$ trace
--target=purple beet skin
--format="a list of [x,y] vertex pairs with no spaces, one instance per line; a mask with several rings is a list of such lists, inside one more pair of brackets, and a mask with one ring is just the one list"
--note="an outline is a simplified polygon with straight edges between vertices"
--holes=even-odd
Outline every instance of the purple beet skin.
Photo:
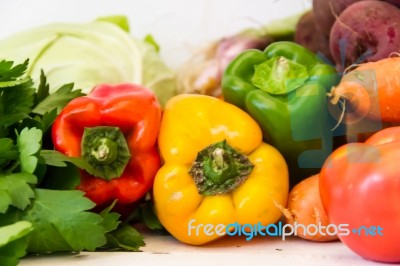
[[[336,19],[346,8],[352,4],[362,0],[313,0],[313,10],[315,19],[318,23],[316,25],[317,29],[323,34],[328,37],[330,33],[331,28],[334,23]],[[392,0],[395,1],[397,0]]]
[[294,39],[295,42],[307,48],[315,53],[320,53],[327,58],[331,60],[328,37],[319,32],[316,28],[316,23],[314,14],[312,10],[305,13],[300,19],[296,27]]
[[[381,1],[366,0],[355,3],[351,5],[343,11],[334,24],[331,30],[330,37],[330,48],[331,54],[338,67],[345,67],[355,63],[359,63],[360,59],[364,58],[363,62],[377,61],[381,59],[389,57],[393,53],[400,53],[400,9],[391,4]],[[342,66],[341,49],[344,57],[344,64]]]

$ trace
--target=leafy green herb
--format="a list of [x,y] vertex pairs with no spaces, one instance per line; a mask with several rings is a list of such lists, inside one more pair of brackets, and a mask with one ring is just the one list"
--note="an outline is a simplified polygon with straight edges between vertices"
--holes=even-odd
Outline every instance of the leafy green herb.
[[114,201],[110,206],[103,210],[100,214],[103,218],[103,226],[109,231],[106,235],[107,241],[106,245],[102,247],[103,249],[124,250],[135,251],[139,251],[140,247],[145,245],[142,235],[135,229],[127,223],[121,223],[118,220],[120,215],[116,213],[109,213],[114,208],[117,201]]
[[57,151],[53,150],[41,150],[40,155],[45,161],[46,164],[49,165],[54,166],[63,167],[67,166],[67,162],[71,163],[80,168],[81,169],[83,169],[89,173],[92,174],[94,173],[94,170],[92,166],[84,160],[78,157],[69,157]]
[[41,70],[40,79],[40,81],[37,92],[35,96],[35,106],[36,106],[47,97],[50,95],[49,90],[49,85],[47,82],[47,80],[43,70]]
[[140,247],[145,245],[143,237],[136,229],[131,226],[127,224],[123,223],[117,229],[106,235],[107,239],[107,244],[103,247],[109,249],[120,250],[139,251]]
[[7,165],[10,161],[18,159],[19,153],[14,144],[12,139],[8,138],[2,138],[4,139],[0,139],[0,167],[3,167]]
[[26,237],[33,229],[31,223],[26,221],[20,221],[11,225],[0,227],[0,265],[5,266],[14,266],[18,264],[20,258],[24,257],[26,255],[27,241]]
[[31,186],[32,184],[36,184],[37,180],[36,176],[32,174],[26,173],[16,173],[12,174],[6,174],[0,175],[0,213],[5,213],[8,209],[10,205],[14,206],[20,209],[24,209],[30,204],[30,200],[35,196]]
[[154,210],[154,206],[149,202],[140,206],[140,210],[142,215],[142,218],[144,223],[149,229],[154,230],[162,230],[164,229],[156,215]]
[[[29,80],[22,84],[12,87],[0,89],[0,127],[7,127],[13,124],[18,122],[23,119],[28,117],[31,109],[34,103],[34,96],[35,90],[32,86],[33,82]],[[0,88],[2,83],[0,82]]]
[[100,214],[103,218],[102,226],[105,228],[107,232],[110,232],[118,228],[119,223],[120,225],[119,217],[120,219],[120,214],[116,213],[112,213],[111,210],[114,208],[117,201],[114,201],[111,205],[100,212]]
[[21,64],[14,66],[14,62],[10,61],[3,60],[1,61],[0,62],[0,82],[4,82],[11,81],[20,80],[23,75],[26,71],[28,66],[29,60],[26,60]]
[[71,83],[72,84],[67,84],[61,87],[52,94],[49,95],[36,105],[36,107],[31,111],[34,113],[38,114],[43,115],[47,112],[50,112],[55,109],[59,112],[65,105],[73,99],[77,97],[85,95],[79,90],[73,90],[73,84]]
[[80,171],[81,170],[74,165],[70,163],[66,163],[66,167],[58,167],[54,166],[46,165],[46,172],[42,182],[40,183],[40,187],[43,188],[58,190],[74,190],[79,185],[81,177]]
[[42,133],[41,129],[34,128],[28,129],[30,128],[24,128],[20,133],[17,139],[18,143],[18,147],[20,155],[21,168],[21,172],[26,173],[34,173],[38,162],[38,158],[36,154],[38,153],[41,147]]
[[[13,66],[13,62],[4,60],[0,62],[0,137],[6,136],[10,133],[7,128],[23,120],[33,119],[44,126],[40,128],[44,131],[48,129],[50,124],[54,121],[56,115],[68,102],[77,97],[84,95],[80,90],[73,90],[73,83],[62,86],[51,94],[49,92],[49,86],[42,70],[38,89],[34,89],[34,84],[31,78],[24,76],[28,66],[28,60],[21,64]],[[42,118],[45,118],[42,124]]]
[[160,231],[158,232],[164,233],[166,232],[164,228],[161,224],[155,213],[154,207],[152,203],[150,198],[138,206],[130,215],[127,220],[127,222],[132,223],[138,223],[136,222],[142,223],[148,228],[151,230]]
[[86,250],[93,251],[97,248],[103,246],[106,242],[105,234],[107,231],[102,225],[102,216],[88,211],[96,205],[85,197],[81,191],[63,191],[40,189],[35,189],[36,197],[31,207],[25,211],[14,209],[6,215],[6,217],[0,215],[0,221],[4,221],[10,223],[20,220],[25,220],[31,222],[34,228],[28,239],[28,252],[33,253],[40,253],[60,251],[79,251]]
[[45,132],[50,128],[56,118],[58,114],[57,113],[57,109],[53,109],[52,111],[45,112],[40,120],[41,125],[41,129]]

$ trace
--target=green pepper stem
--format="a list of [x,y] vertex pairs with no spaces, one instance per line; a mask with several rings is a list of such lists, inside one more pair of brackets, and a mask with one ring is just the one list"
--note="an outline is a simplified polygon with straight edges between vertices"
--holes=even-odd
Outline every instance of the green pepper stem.
[[283,95],[287,94],[303,85],[310,77],[306,66],[300,64],[293,60],[286,58],[282,56],[274,56],[260,64],[256,65],[253,77],[251,79],[252,85],[273,95]]
[[196,184],[199,193],[203,195],[211,195],[224,194],[232,192],[244,182],[250,174],[254,166],[247,157],[242,154],[229,145],[228,145],[226,141],[222,141],[211,145],[200,151],[189,172],[189,173],[193,178]]
[[118,127],[113,127],[99,126],[101,127],[85,128],[81,144],[81,152],[82,158],[88,162],[94,169],[94,175],[97,177],[103,178],[107,180],[121,176],[129,160],[131,155],[124,136]]

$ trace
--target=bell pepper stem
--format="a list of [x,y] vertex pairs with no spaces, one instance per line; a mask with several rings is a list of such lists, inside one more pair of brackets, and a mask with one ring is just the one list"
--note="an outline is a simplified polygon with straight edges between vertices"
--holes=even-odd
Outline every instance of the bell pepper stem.
[[115,161],[118,154],[118,148],[117,143],[107,138],[103,138],[99,139],[99,146],[95,149],[91,149],[91,153],[98,162],[99,163],[107,163]]
[[255,71],[251,81],[254,86],[271,94],[275,95],[286,94],[298,88],[303,85],[306,80],[310,78],[309,74],[306,67],[298,63],[293,60],[288,59],[282,56],[276,56],[278,57],[273,57],[266,61],[260,64],[255,66]]
[[217,168],[219,169],[223,169],[225,165],[223,155],[224,157],[224,150],[220,148],[216,148],[218,149],[215,149],[213,153],[212,152],[213,159]]
[[99,126],[97,127],[85,128],[81,144],[81,157],[85,160],[94,168],[94,176],[109,180],[121,176],[131,156],[129,149],[124,136],[118,127]]
[[247,157],[239,152],[229,145],[225,140],[221,142],[218,142],[207,147],[200,151],[189,172],[189,173],[193,178],[196,184],[199,193],[206,196],[229,193],[233,191],[243,183],[250,174],[254,166]]

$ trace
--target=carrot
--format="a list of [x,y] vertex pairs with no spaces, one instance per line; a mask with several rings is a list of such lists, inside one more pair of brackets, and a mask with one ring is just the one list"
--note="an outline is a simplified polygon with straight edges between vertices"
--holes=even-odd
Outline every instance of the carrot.
[[366,117],[372,120],[391,123],[396,123],[400,122],[400,104],[397,103],[400,101],[400,57],[390,57],[379,61],[360,64],[354,69],[345,74],[338,86],[334,87],[328,95],[332,97],[331,102],[336,105],[340,99],[345,99],[347,104],[355,111],[346,119],[356,119],[352,116]]
[[[319,175],[317,174],[303,180],[292,189],[289,194],[287,208],[282,208],[282,206],[276,205],[282,212],[285,217],[285,223],[293,225],[302,225],[306,227],[313,225],[309,232],[305,231],[302,226],[298,226],[297,236],[307,240],[321,242],[336,240],[339,239],[337,235],[326,231],[326,227],[330,224],[326,213],[323,207],[319,191]],[[321,228],[316,235],[314,234],[315,226]]]

